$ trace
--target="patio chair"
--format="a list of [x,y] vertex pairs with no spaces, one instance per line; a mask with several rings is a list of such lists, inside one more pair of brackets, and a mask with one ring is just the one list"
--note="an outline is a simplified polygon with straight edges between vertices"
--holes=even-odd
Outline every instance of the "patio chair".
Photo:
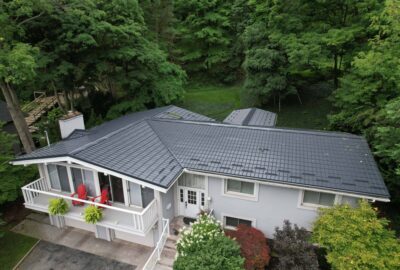
[[[111,205],[111,202],[109,200],[109,193],[107,188],[103,189],[102,190],[101,195],[94,197],[91,199],[94,203],[95,202],[102,204]],[[98,207],[101,208],[103,207]]]
[[[77,195],[78,199],[85,200],[87,200],[88,199],[86,187],[84,184],[80,184],[77,189],[77,192],[74,193],[70,196],[72,197],[76,197]],[[75,206],[83,206],[84,204],[83,202],[77,201],[76,200],[72,200],[72,205]]]

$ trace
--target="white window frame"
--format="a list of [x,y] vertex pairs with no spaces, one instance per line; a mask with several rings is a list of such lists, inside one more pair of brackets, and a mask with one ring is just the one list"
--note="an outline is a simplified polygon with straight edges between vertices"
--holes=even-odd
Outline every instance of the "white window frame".
[[254,228],[256,228],[256,219],[254,218],[245,217],[241,216],[234,215],[223,213],[221,213],[221,223],[224,229],[233,230],[237,230],[237,228],[235,227],[230,226],[226,225],[226,217],[228,217],[245,220],[251,221],[251,226]]
[[301,190],[299,191],[298,208],[300,208],[310,210],[316,210],[319,208],[328,208],[332,207],[332,206],[318,205],[320,204],[305,203],[303,202],[304,198],[305,191],[306,191],[331,194],[335,196],[333,206],[338,204],[340,203],[340,198],[338,194],[326,192],[307,190]]
[[[228,197],[236,198],[253,201],[258,201],[259,189],[259,183],[258,183],[251,181],[238,180],[236,179],[225,178],[221,180],[222,184],[222,195]],[[252,183],[254,184],[254,192],[252,195],[245,193],[229,191],[227,190],[228,180],[232,180],[236,181]]]

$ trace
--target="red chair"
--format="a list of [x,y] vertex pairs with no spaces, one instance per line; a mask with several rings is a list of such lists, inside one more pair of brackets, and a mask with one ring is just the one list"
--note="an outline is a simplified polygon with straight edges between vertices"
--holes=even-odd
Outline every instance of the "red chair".
[[[77,194],[78,199],[85,200],[87,200],[88,199],[86,187],[84,184],[80,184],[77,189],[77,192],[73,193],[71,196],[71,197],[75,197]],[[83,206],[84,204],[84,203],[79,201],[73,200],[72,201],[72,205],[75,206]]]
[[91,199],[94,203],[95,202],[102,204],[111,205],[111,202],[109,200],[109,196],[108,189],[103,189],[101,193],[102,194]]

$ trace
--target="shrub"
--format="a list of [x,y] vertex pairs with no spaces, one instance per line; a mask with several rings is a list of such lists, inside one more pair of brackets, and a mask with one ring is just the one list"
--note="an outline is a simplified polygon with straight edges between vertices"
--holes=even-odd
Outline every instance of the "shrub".
[[102,219],[103,213],[101,209],[96,206],[93,205],[87,206],[84,211],[84,218],[86,222],[91,224],[95,224]]
[[245,269],[250,270],[256,269],[259,270],[265,269],[265,266],[269,265],[270,257],[270,250],[267,244],[266,238],[262,232],[256,228],[250,227],[246,225],[240,224],[235,231],[227,231],[226,234],[231,237],[235,239],[239,244],[241,248],[241,254],[245,259]]
[[293,269],[300,270],[319,270],[318,258],[315,252],[315,249],[309,241],[311,236],[310,233],[303,228],[299,228],[296,224],[292,227],[291,223],[286,219],[282,228],[276,227],[274,237],[274,241],[273,250],[279,260],[273,268],[277,270],[289,270]]
[[49,202],[48,210],[51,215],[64,215],[68,212],[69,208],[69,206],[66,201],[62,198],[56,198],[54,199],[50,199]]
[[240,247],[235,241],[225,236],[220,226],[215,220],[215,219],[206,215],[201,215],[197,221],[193,223],[191,229],[183,231],[181,239],[178,241],[177,246],[178,256],[174,263],[174,270],[214,270],[225,269],[236,270],[243,269],[243,259],[240,255]]
[[396,269],[400,269],[400,244],[393,231],[387,230],[388,221],[385,219],[378,219],[376,210],[371,207],[368,202],[362,201],[358,208],[353,208],[347,205],[338,205],[334,207],[320,210],[320,215],[314,224],[312,240],[327,249],[327,261],[331,264],[333,269],[340,269],[344,270],[357,269],[378,269],[383,270]]

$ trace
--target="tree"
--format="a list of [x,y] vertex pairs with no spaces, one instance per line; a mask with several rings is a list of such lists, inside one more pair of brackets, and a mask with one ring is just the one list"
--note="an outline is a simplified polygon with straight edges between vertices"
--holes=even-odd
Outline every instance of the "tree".
[[400,166],[398,151],[400,140],[398,128],[398,97],[400,93],[400,64],[398,60],[400,56],[399,46],[400,42],[400,6],[398,1],[387,0],[383,12],[374,19],[369,30],[378,34],[368,43],[368,50],[359,53],[353,60],[351,72],[340,80],[340,87],[333,93],[333,99],[338,112],[330,116],[331,129],[365,134],[374,151],[393,197],[394,202],[400,202],[400,176],[397,171]]
[[282,228],[276,227],[274,237],[274,244],[273,248],[274,252],[279,259],[277,264],[273,269],[282,270],[317,270],[319,269],[317,256],[314,250],[316,248],[309,242],[311,235],[305,228],[299,228],[296,224],[293,225],[286,219]]
[[178,240],[177,247],[178,255],[173,267],[176,270],[212,270],[227,269],[238,270],[243,269],[243,259],[240,255],[240,246],[232,239],[225,236],[219,224],[212,218],[204,214],[199,216],[198,220],[192,224],[191,229],[182,232],[182,237]]
[[267,240],[264,234],[259,230],[253,227],[248,226],[243,224],[239,224],[236,231],[227,231],[225,234],[232,238],[239,243],[242,255],[245,259],[244,268],[248,270],[264,270],[269,263],[270,259],[270,250],[267,244]]
[[8,163],[13,159],[14,152],[13,151],[13,146],[17,141],[15,136],[8,133],[2,131],[3,123],[0,122],[0,188],[0,205],[1,205],[7,202],[11,202],[16,200],[20,194],[20,190],[21,186],[30,182],[36,178],[38,174],[36,167],[28,166],[30,167],[13,166]]
[[388,220],[377,218],[377,212],[366,201],[362,201],[359,207],[355,208],[345,205],[338,205],[331,208],[322,209],[318,218],[313,226],[313,231],[312,240],[327,249],[327,261],[332,265],[333,269],[352,269],[359,270],[366,269],[373,270],[400,269],[400,244],[393,231],[387,230]]
[[177,19],[176,30],[176,39],[175,43],[176,47],[175,53],[180,62],[187,71],[191,74],[201,71],[223,79],[220,73],[225,74],[227,66],[231,56],[231,49],[232,39],[230,15],[230,2],[219,0],[214,1],[202,0],[177,0],[175,3],[175,15]]

